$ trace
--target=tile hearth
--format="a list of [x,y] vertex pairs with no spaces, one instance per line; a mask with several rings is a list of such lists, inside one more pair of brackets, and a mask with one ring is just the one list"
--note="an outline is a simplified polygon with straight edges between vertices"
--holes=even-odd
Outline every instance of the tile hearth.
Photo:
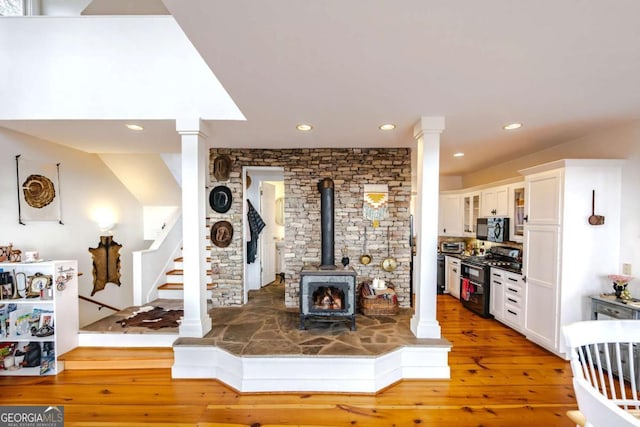
[[242,307],[216,308],[209,311],[213,324],[212,330],[203,338],[179,338],[175,345],[213,345],[238,356],[279,355],[369,356],[386,353],[400,346],[428,344],[434,340],[421,340],[414,337],[409,328],[409,321],[413,311],[409,309],[402,310],[397,316],[366,316],[358,313],[356,320],[357,331],[350,331],[350,320],[337,318],[332,321],[319,318],[309,318],[306,322],[307,330],[299,330],[300,317],[298,309],[287,309],[284,304],[284,284],[273,283],[260,290],[250,292],[248,304]]
[[[328,321],[318,318],[310,318],[306,320],[307,330],[299,330],[300,319],[298,310],[286,308],[284,302],[284,285],[277,281],[259,290],[249,292],[249,303],[241,307],[231,307],[213,308],[209,310],[213,325],[212,330],[203,338],[180,338],[177,344],[213,345],[239,356],[274,355],[374,355],[386,353],[400,346],[425,344],[434,340],[421,340],[414,337],[409,328],[409,322],[412,315],[412,309],[402,309],[399,314],[392,316],[368,316],[357,314],[356,319],[357,331],[351,331],[349,319],[339,319]],[[177,335],[179,329],[169,327],[156,330],[138,326],[134,327],[123,327],[118,322],[128,317],[141,307],[134,306],[111,315],[82,328],[82,332],[155,335]],[[146,305],[161,307],[165,309],[182,309],[182,300],[158,299]]]

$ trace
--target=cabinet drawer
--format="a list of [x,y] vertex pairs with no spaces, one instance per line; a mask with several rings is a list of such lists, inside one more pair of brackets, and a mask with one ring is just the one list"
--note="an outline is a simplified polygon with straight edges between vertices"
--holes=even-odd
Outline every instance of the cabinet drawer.
[[594,301],[594,305],[593,310],[596,313],[607,315],[607,316],[619,319],[635,319],[634,312],[632,309],[623,307],[613,306],[602,304]]
[[504,286],[506,296],[512,295],[520,298],[524,298],[524,289],[521,283],[514,283],[508,280],[505,280],[504,282],[505,288]]
[[523,300],[520,296],[512,294],[512,293],[505,292],[505,307],[511,306],[518,309],[518,310],[522,310],[524,307]]
[[510,304],[505,304],[504,316],[504,320],[520,329],[524,323],[524,318],[521,308],[519,308]]
[[492,268],[491,271],[491,278],[500,279],[500,280],[504,278],[505,272],[502,270],[494,268]]

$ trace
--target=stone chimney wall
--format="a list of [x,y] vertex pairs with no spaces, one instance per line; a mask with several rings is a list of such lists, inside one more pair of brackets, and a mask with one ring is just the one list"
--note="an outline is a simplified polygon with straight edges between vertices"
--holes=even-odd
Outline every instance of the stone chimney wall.
[[[210,224],[220,220],[230,221],[234,228],[233,242],[226,248],[211,247],[213,282],[219,285],[213,292],[214,306],[242,305],[244,267],[242,254],[246,249],[246,240],[242,234],[244,190],[242,183],[242,167],[272,166],[284,168],[285,206],[285,303],[287,307],[298,307],[299,273],[305,265],[320,265],[321,253],[320,195],[317,188],[318,181],[327,177],[335,182],[335,263],[341,268],[342,249],[347,248],[350,264],[358,274],[358,283],[365,279],[378,277],[394,284],[400,307],[410,307],[410,245],[411,152],[407,148],[346,149],[327,148],[323,149],[294,149],[272,150],[242,149],[212,149],[210,153],[210,189],[217,185],[226,185],[232,190],[233,202],[230,211],[221,215],[209,209]],[[388,218],[381,221],[379,228],[373,228],[371,221],[363,219],[363,188],[364,184],[387,184],[389,189]],[[222,154],[228,155],[233,163],[229,181],[219,183],[213,175],[213,159]],[[391,255],[397,259],[399,267],[393,272],[385,272],[381,267],[381,262],[387,255],[387,229]],[[365,225],[367,229],[367,251],[373,258],[369,265],[360,265],[359,258],[363,253]]]

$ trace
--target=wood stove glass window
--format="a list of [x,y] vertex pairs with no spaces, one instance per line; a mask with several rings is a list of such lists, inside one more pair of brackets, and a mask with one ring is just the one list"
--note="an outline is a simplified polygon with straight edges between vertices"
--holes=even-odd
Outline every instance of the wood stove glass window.
[[349,290],[347,283],[319,283],[309,283],[310,288],[308,293],[310,300],[309,302],[310,312],[316,313],[345,312],[348,308],[347,298]]

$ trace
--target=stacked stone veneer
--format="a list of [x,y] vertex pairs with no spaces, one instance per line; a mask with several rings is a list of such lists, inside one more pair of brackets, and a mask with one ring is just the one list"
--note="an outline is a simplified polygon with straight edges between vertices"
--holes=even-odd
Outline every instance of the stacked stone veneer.
[[[294,149],[272,150],[238,149],[212,149],[210,153],[210,188],[223,184],[230,188],[233,198],[231,209],[223,215],[209,209],[210,224],[220,220],[230,221],[234,228],[233,242],[226,248],[211,247],[213,280],[218,286],[213,292],[214,306],[242,305],[243,295],[244,254],[247,239],[242,235],[244,190],[242,182],[243,167],[280,167],[284,169],[285,207],[285,302],[287,307],[298,307],[299,276],[304,266],[319,265],[321,260],[320,194],[317,188],[318,181],[326,177],[331,178],[335,186],[335,259],[339,269],[345,247],[350,259],[350,266],[354,267],[358,275],[358,284],[364,279],[378,277],[394,284],[401,308],[410,306],[410,245],[411,154],[408,148],[369,149]],[[388,218],[381,221],[378,228],[373,228],[371,221],[363,219],[363,184],[387,184],[389,189]],[[228,155],[233,163],[229,181],[218,182],[213,175],[213,161],[220,154]],[[391,256],[397,258],[398,266],[394,272],[385,272],[381,267],[382,260],[388,256],[387,231]],[[359,259],[363,252],[365,227],[367,227],[367,252],[374,258],[368,266],[360,264]]]

